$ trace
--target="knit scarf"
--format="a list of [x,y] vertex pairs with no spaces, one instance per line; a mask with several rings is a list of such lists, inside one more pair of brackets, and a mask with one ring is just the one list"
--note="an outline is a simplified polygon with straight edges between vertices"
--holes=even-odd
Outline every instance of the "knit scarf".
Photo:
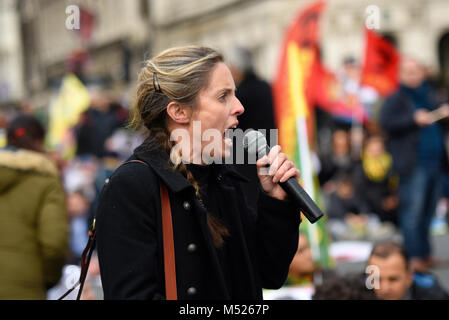
[[386,152],[385,152],[380,155],[375,157],[366,155],[365,151],[362,155],[362,163],[365,174],[369,180],[376,182],[380,182],[385,179],[385,177],[392,164],[392,159],[390,155]]

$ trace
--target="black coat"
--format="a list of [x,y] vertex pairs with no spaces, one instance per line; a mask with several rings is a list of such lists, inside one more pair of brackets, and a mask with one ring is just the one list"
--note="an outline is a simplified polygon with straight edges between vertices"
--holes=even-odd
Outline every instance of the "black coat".
[[376,213],[382,222],[387,221],[397,224],[397,218],[395,209],[388,211],[384,210],[382,203],[384,199],[390,196],[397,196],[397,188],[392,181],[393,181],[397,178],[393,171],[392,167],[389,168],[384,178],[380,181],[372,181],[366,174],[362,162],[355,164],[353,172],[353,179],[355,194],[355,198],[359,199],[362,202],[365,213]]
[[419,128],[414,119],[414,108],[410,100],[405,94],[399,90],[387,98],[382,107],[380,115],[380,123],[383,129],[388,134],[387,145],[388,151],[392,154],[393,160],[393,165],[396,172],[401,176],[405,176],[413,171],[416,163],[419,134]]
[[84,112],[80,118],[79,122],[75,127],[75,133],[77,144],[76,155],[94,155],[98,157],[104,157],[106,153],[105,143],[108,138],[113,135],[114,131],[124,125],[128,116],[127,111],[121,106],[116,104],[112,104],[109,110],[105,112],[100,111],[91,107]]
[[[275,199],[261,192],[257,213],[248,209],[239,181],[245,179],[231,165],[218,165],[220,172],[217,176],[216,187],[219,192],[215,200],[227,213],[228,228],[231,236],[225,240],[232,253],[229,265],[232,276],[231,283],[226,283],[206,221],[206,213],[195,196],[193,186],[178,172],[168,168],[168,156],[157,150],[152,151],[145,143],[136,149],[132,158],[144,161],[148,166],[141,163],[132,162],[120,166],[112,175],[102,191],[97,214],[97,247],[105,299],[165,299],[164,282],[161,207],[159,179],[165,183],[169,192],[173,221],[178,299],[262,299],[262,287],[273,289],[281,287],[286,279],[290,263],[297,249],[300,219],[299,210],[292,202]],[[227,291],[232,287],[232,295]]]

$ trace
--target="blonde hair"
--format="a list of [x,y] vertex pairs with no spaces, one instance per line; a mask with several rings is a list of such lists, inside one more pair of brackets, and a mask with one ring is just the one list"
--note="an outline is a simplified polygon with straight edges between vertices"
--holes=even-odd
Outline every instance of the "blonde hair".
[[[166,107],[172,100],[186,106],[194,107],[200,90],[206,86],[212,70],[216,64],[223,61],[223,56],[211,48],[199,46],[184,46],[167,49],[146,62],[138,77],[136,101],[131,110],[129,127],[137,129],[143,125],[148,131],[149,139],[169,154],[174,142],[170,140],[170,133],[167,129],[166,123],[167,117]],[[221,247],[224,242],[224,237],[229,235],[227,228],[217,219],[208,212],[207,217],[207,223],[216,247]],[[194,187],[199,198],[199,187],[193,176],[184,163],[179,160],[172,168],[178,170]]]
[[[171,101],[175,101],[188,106],[193,106],[200,90],[205,86],[209,78],[210,72],[216,63],[224,61],[222,55],[216,51],[210,48],[197,46],[173,47],[164,51],[146,62],[138,77],[137,98],[136,102],[131,111],[131,118],[130,125],[135,128],[139,127],[142,123],[150,132],[159,121],[161,116],[166,117],[165,111],[167,104]],[[155,87],[155,77],[157,82]]]

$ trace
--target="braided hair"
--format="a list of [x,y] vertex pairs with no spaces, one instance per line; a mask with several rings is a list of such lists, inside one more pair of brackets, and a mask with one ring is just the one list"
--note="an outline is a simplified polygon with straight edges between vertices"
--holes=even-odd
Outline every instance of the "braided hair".
[[[201,90],[207,83],[212,69],[219,62],[223,62],[223,56],[211,48],[199,46],[185,46],[168,49],[146,62],[139,74],[136,99],[131,112],[129,127],[138,128],[143,125],[148,132],[149,143],[159,146],[165,152],[170,155],[175,142],[170,140],[170,133],[167,128],[167,106],[172,100],[183,105],[193,107]],[[207,211],[207,224],[215,246],[219,248],[224,244],[224,237],[229,236],[229,231],[223,223]],[[172,161],[169,165],[179,172],[193,185],[197,197],[200,199],[199,186],[186,164],[181,161]],[[181,157],[176,152],[175,156]]]

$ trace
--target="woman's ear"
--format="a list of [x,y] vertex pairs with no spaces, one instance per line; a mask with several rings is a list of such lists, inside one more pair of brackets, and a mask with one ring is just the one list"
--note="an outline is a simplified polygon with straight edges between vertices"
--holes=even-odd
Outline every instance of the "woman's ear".
[[191,108],[180,104],[177,102],[171,101],[167,106],[167,113],[172,120],[176,123],[181,124],[185,124],[189,123],[191,116]]

